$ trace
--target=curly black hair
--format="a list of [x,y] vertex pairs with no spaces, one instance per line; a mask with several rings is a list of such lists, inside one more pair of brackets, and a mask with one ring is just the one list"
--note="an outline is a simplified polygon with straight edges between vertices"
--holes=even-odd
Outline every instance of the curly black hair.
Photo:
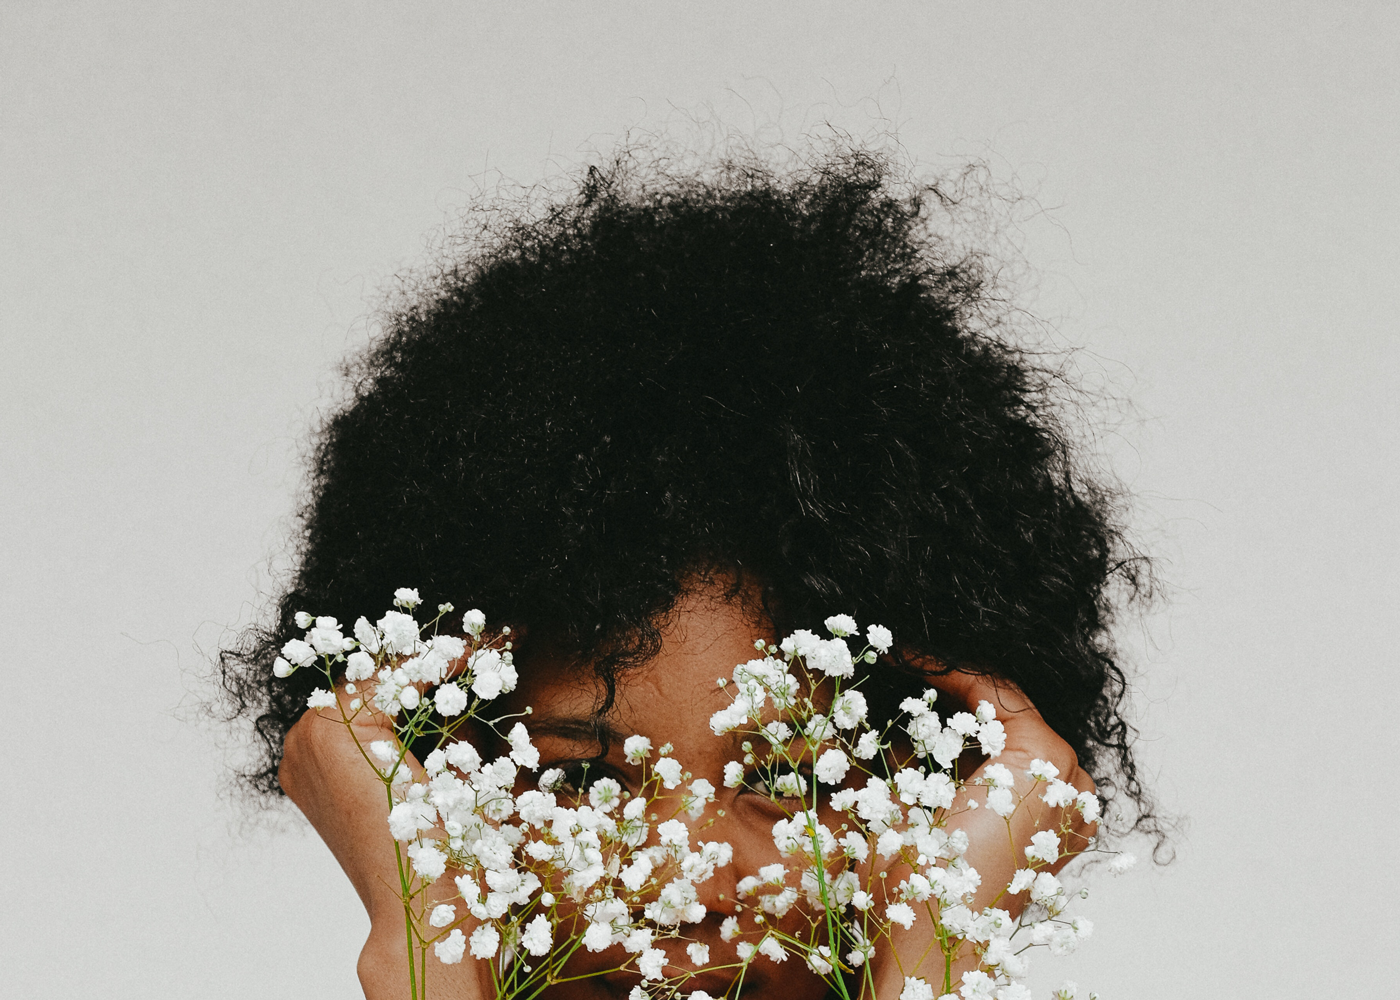
[[1150,569],[1124,536],[1122,492],[1087,472],[1062,418],[1063,384],[1044,357],[991,330],[984,317],[1000,308],[981,255],[954,252],[930,221],[945,192],[907,180],[881,155],[849,148],[792,170],[743,161],[681,174],[620,155],[538,209],[508,214],[390,311],[382,337],[348,365],[350,397],[322,426],[301,521],[298,565],[271,624],[222,654],[223,680],[239,711],[252,717],[264,751],[249,780],[273,794],[285,735],[304,708],[313,672],[276,680],[269,667],[300,609],[347,619],[382,608],[395,586],[417,586],[428,602],[480,608],[596,669],[611,690],[617,672],[655,652],[664,620],[690,574],[719,566],[761,583],[765,604],[778,628],[813,627],[836,610],[891,627],[904,653],[870,668],[867,691],[888,706],[924,681],[912,660],[999,675],[1020,685],[1110,798],[1128,799],[1140,830],[1155,822],[1130,749],[1134,732],[1123,717],[1126,683],[1110,634],[1115,614],[1148,588]]

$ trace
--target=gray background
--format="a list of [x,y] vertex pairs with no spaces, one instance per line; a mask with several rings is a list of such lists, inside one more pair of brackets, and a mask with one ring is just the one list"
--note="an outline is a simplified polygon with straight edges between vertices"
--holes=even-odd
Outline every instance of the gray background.
[[0,8],[0,366],[0,554],[7,705],[0,866],[0,991],[12,997],[350,996],[365,917],[330,857],[296,815],[260,819],[220,792],[235,743],[199,718],[210,654],[270,591],[299,481],[300,440],[333,396],[336,360],[366,339],[374,298],[493,174],[527,183],[573,168],[632,129],[678,132],[707,117],[764,139],[791,138],[826,119],[857,134],[895,127],[909,157],[933,170],[973,157],[1034,201],[1003,219],[1002,238],[1029,263],[1020,301],[1052,324],[1054,342],[1080,348],[1084,379],[1134,403],[1098,413],[1100,444],[1141,499],[1137,523],[1172,586],[1169,604],[1123,634],[1134,661],[1143,759],[1166,805],[1190,815],[1174,866],[1095,883],[1096,938],[1073,960],[1039,962],[1041,987],[1069,974],[1107,998],[1374,996],[1393,994],[1396,706],[1397,260],[1400,244],[1398,8],[1384,3],[360,3],[5,3]]

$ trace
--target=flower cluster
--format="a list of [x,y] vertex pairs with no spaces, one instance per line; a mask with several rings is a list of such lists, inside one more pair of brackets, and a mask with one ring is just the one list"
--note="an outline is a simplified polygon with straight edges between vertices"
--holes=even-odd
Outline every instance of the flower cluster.
[[[940,717],[935,689],[901,703],[899,720],[874,728],[855,668],[889,651],[894,639],[883,626],[867,627],[864,648],[851,651],[858,624],[845,614],[827,619],[828,638],[798,630],[776,646],[759,640],[757,656],[718,680],[732,700],[709,720],[715,734],[741,734],[743,755],[723,768],[723,786],[760,792],[782,808],[771,834],[779,860],[737,879],[740,915],[725,919],[720,938],[735,945],[739,962],[713,967],[708,946],[686,934],[707,915],[696,888],[734,860],[729,843],[691,839],[718,792],[711,780],[691,776],[667,746],[633,735],[623,745],[626,762],[638,771],[631,791],[609,776],[575,787],[556,767],[540,771],[540,756],[520,715],[492,715],[492,702],[518,684],[508,626],[489,633],[481,611],[466,612],[458,635],[438,631],[453,607],[444,603],[426,625],[415,619],[420,594],[404,587],[376,623],[359,617],[347,637],[336,618],[297,615],[306,637],[287,642],[273,667],[277,677],[316,667],[328,680],[308,697],[308,707],[343,723],[385,788],[389,835],[395,843],[408,944],[411,996],[426,997],[429,952],[441,963],[489,962],[498,998],[532,996],[556,980],[576,952],[621,951],[601,974],[627,969],[642,979],[632,998],[682,996],[689,976],[704,969],[732,969],[738,982],[751,962],[800,959],[844,998],[872,988],[871,959],[921,922],[944,958],[941,991],[921,977],[907,976],[901,1000],[950,1000],[956,963],[962,1000],[1025,1000],[1026,949],[1040,945],[1065,955],[1093,932],[1090,920],[1066,915],[1070,894],[1049,869],[1089,846],[1073,832],[1070,814],[1096,821],[1100,801],[1061,780],[1054,765],[1036,759],[1021,778],[996,760],[1007,735],[990,702]],[[1050,806],[1061,822],[1030,837],[1014,877],[981,907],[982,877],[968,860],[969,838],[956,820],[981,805],[1009,823],[1034,800]],[[506,752],[488,761],[461,730],[468,719],[494,730]],[[681,941],[694,970],[676,972],[661,944]],[[958,764],[971,750],[990,761],[964,780]],[[393,737],[359,741],[367,721]],[[419,769],[407,748],[433,742]],[[1076,996],[1068,982],[1057,996]]]
[[[943,952],[941,990],[921,977],[907,976],[901,1000],[953,1000],[955,965],[964,970],[956,987],[963,1000],[1027,1000],[1028,949],[1041,946],[1066,955],[1093,932],[1089,919],[1065,915],[1071,896],[1049,868],[1095,845],[1075,831],[1073,812],[1092,825],[1099,817],[1099,798],[1062,781],[1054,764],[1034,759],[1019,783],[1010,768],[995,761],[1006,747],[1006,732],[990,701],[940,717],[935,688],[900,703],[901,718],[876,730],[856,678],[855,663],[872,663],[893,644],[888,628],[867,627],[865,647],[853,652],[849,642],[859,628],[851,617],[837,614],[825,622],[830,638],[799,630],[776,646],[757,641],[759,657],[735,667],[731,677],[718,680],[731,693],[731,704],[710,718],[715,734],[742,733],[744,757],[726,766],[726,786],[751,783],[755,767],[768,776],[759,787],[788,814],[771,829],[775,847],[793,866],[771,865],[739,882],[740,896],[751,900],[757,922],[803,907],[798,933],[770,924],[763,942],[747,951],[777,961],[797,954],[841,996],[848,996],[851,978],[870,977],[869,960],[881,943],[926,921],[927,938]],[[1033,833],[1010,883],[988,888],[967,858],[970,844],[959,818],[982,806],[1006,820],[1042,801],[1060,821]],[[985,762],[967,779],[959,775],[960,763],[971,751]],[[1131,865],[1131,856],[1118,857],[1115,870]]]

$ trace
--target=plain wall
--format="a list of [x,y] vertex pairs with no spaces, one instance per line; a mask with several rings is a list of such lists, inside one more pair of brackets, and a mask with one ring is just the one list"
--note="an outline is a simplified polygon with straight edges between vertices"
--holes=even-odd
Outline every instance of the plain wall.
[[1133,404],[1095,413],[1101,446],[1138,497],[1139,538],[1160,557],[1168,601],[1121,636],[1135,666],[1142,762],[1166,806],[1189,816],[1174,865],[1091,883],[1095,938],[1072,960],[1039,960],[1040,988],[1068,975],[1107,998],[1387,996],[1397,935],[1394,794],[1386,777],[1396,758],[1397,446],[1400,13],[1387,3],[299,3],[6,3],[0,9],[0,591],[7,725],[0,830],[0,993],[16,997],[294,997],[355,995],[354,961],[368,921],[330,856],[294,811],[266,817],[226,794],[236,739],[201,718],[213,650],[256,616],[284,559],[305,434],[334,397],[337,361],[365,340],[377,295],[493,177],[528,183],[572,170],[632,130],[681,132],[708,116],[763,140],[792,139],[825,120],[858,135],[891,129],[921,169],[985,160],[995,181],[1032,198],[1002,220],[1002,243],[1022,256],[1021,303],[1051,324],[1053,343],[1078,349],[1083,380]]

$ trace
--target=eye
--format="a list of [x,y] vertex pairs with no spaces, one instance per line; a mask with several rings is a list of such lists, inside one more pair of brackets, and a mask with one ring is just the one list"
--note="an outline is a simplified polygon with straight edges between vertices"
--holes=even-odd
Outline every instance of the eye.
[[595,758],[560,761],[547,766],[564,772],[551,789],[557,793],[578,799],[583,798],[594,783],[605,777],[619,778],[614,769]]
[[812,786],[810,770],[800,768],[796,771],[785,765],[780,763],[771,765],[759,765],[755,770],[745,777],[746,784],[754,794],[765,797],[774,802],[790,802],[804,799]]

